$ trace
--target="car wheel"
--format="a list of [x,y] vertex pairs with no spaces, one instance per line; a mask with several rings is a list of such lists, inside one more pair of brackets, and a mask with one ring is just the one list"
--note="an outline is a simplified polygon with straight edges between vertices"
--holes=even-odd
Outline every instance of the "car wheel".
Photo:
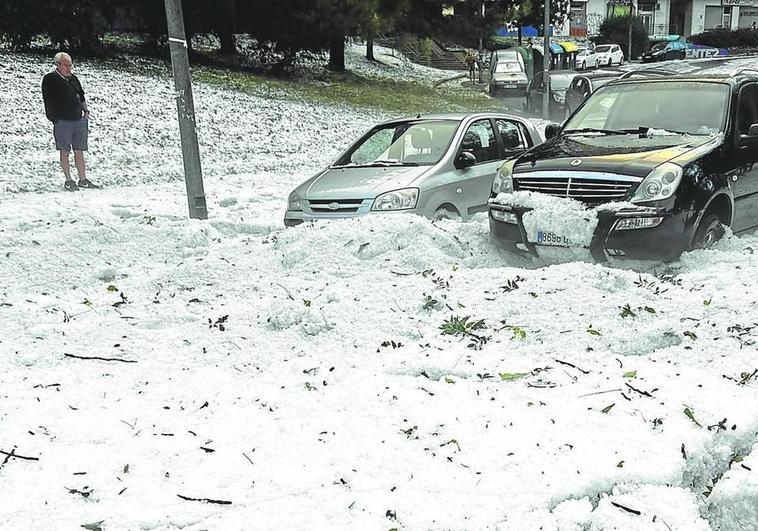
[[459,212],[453,207],[449,205],[443,205],[436,210],[433,215],[433,221],[446,220],[460,220],[461,216]]
[[701,220],[692,243],[691,249],[708,249],[713,247],[725,234],[725,228],[720,218],[714,214],[709,214]]

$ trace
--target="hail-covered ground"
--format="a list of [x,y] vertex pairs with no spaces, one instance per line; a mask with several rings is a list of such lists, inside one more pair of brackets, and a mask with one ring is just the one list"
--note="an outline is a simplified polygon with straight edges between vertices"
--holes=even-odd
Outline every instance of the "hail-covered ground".
[[[545,265],[505,254],[490,239],[486,217],[437,224],[407,215],[374,216],[284,229],[282,219],[288,192],[386,113],[294,101],[287,93],[241,93],[198,83],[195,91],[209,220],[188,220],[172,89],[168,73],[143,75],[73,58],[92,107],[90,178],[106,186],[101,190],[63,193],[49,126],[44,117],[38,83],[51,64],[43,57],[0,53],[4,93],[0,105],[0,501],[0,528],[11,529],[428,529],[739,531],[758,529],[758,288],[758,236],[726,237],[714,250],[685,253],[678,262],[638,270],[579,262]],[[385,69],[406,79],[418,71],[401,61]]]

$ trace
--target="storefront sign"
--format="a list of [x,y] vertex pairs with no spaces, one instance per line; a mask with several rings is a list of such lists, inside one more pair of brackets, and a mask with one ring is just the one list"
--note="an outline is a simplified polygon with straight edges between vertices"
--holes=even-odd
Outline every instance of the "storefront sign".
[[751,6],[756,5],[756,0],[721,0],[722,6]]

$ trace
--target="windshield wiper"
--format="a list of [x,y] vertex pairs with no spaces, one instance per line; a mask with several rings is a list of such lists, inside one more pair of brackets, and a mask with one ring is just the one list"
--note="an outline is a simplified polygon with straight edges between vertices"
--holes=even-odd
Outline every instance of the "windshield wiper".
[[374,161],[360,164],[352,163],[341,165],[336,165],[332,167],[337,168],[353,168],[376,167],[385,167],[402,166],[415,167],[420,165],[414,162],[404,162],[396,160],[378,160]]
[[599,133],[607,135],[626,135],[631,133],[626,130],[618,130],[597,128],[593,128],[585,127],[587,128],[571,129],[562,131],[567,134],[586,133]]

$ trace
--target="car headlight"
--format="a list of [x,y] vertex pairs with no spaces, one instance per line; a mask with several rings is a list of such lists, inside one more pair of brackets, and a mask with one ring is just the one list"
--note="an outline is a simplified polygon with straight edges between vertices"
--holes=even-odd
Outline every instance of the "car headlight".
[[630,201],[634,203],[662,200],[670,198],[677,189],[681,181],[683,173],[682,167],[672,163],[667,162],[658,166],[651,171],[640,184]]
[[293,191],[289,196],[288,203],[288,210],[293,211],[302,211],[302,206],[301,199],[297,193]]
[[402,210],[415,208],[417,203],[419,190],[416,188],[407,188],[384,193],[378,196],[374,201],[371,210],[385,211]]
[[512,173],[515,160],[511,160],[504,163],[497,172],[492,185],[492,192],[495,196],[500,193],[513,193],[513,186]]

